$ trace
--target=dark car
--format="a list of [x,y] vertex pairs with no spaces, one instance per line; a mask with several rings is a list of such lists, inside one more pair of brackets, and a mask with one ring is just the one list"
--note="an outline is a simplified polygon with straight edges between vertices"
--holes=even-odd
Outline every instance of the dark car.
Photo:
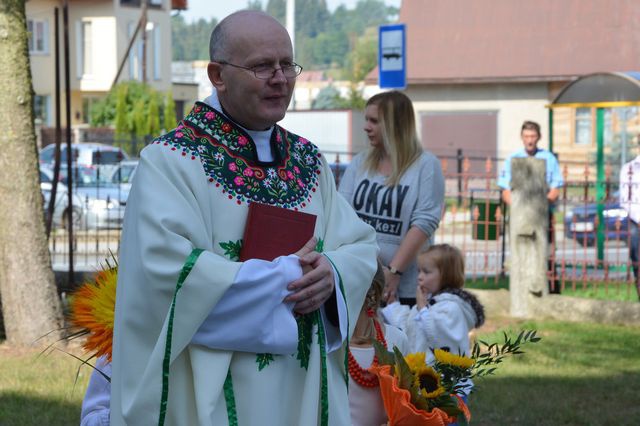
[[[565,215],[564,223],[565,225],[565,235],[567,239],[575,239],[580,245],[591,246],[596,243],[597,225],[596,227],[597,204],[591,203],[577,206]],[[627,212],[622,208],[618,202],[607,202],[604,206],[603,215],[605,235],[603,237],[603,241],[612,240],[619,240],[627,243],[629,225]]]

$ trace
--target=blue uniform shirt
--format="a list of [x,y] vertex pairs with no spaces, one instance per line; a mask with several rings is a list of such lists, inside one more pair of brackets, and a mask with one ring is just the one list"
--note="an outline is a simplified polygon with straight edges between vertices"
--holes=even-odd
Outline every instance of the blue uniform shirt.
[[[554,154],[549,151],[539,148],[533,157],[536,158],[545,160],[546,164],[546,181],[550,189],[551,188],[558,188],[564,185],[558,161]],[[504,166],[498,177],[497,184],[501,189],[510,189],[511,175],[511,158],[525,158],[529,156],[524,148],[522,148],[508,157],[505,161]]]

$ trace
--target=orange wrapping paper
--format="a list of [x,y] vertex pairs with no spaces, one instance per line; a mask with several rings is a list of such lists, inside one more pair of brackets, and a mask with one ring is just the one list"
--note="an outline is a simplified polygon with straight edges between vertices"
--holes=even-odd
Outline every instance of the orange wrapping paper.
[[[442,410],[435,408],[430,412],[416,409],[411,402],[411,397],[409,391],[398,386],[397,378],[391,374],[389,365],[371,367],[371,371],[375,373],[379,378],[381,394],[386,412],[389,419],[389,426],[444,426],[456,421],[456,417],[450,416]],[[458,405],[463,411],[467,419],[470,419],[470,413],[466,405],[458,396]]]

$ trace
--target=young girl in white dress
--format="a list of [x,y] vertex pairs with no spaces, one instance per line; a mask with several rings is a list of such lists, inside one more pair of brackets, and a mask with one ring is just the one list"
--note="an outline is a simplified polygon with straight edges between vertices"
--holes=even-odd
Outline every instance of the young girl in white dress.
[[384,409],[377,378],[374,374],[367,371],[370,366],[377,363],[372,342],[374,339],[386,346],[391,351],[395,345],[404,354],[408,353],[409,345],[406,335],[400,330],[392,325],[384,324],[378,316],[378,311],[385,283],[385,277],[382,264],[378,262],[378,268],[357,320],[353,335],[350,340],[348,359],[349,381],[348,387],[351,418],[353,426],[376,426],[387,423],[388,419]]
[[[411,345],[410,352],[426,352],[426,363],[431,365],[434,361],[433,349],[445,349],[453,354],[469,356],[470,352],[469,332],[474,328],[480,327],[485,321],[484,308],[475,296],[463,289],[465,280],[464,269],[464,258],[459,249],[447,244],[438,244],[429,247],[418,255],[418,281],[416,291],[416,305],[410,308],[397,302],[387,305],[382,311],[385,321],[400,328],[405,331]],[[469,380],[469,386],[464,388],[465,397],[470,392],[471,384]]]

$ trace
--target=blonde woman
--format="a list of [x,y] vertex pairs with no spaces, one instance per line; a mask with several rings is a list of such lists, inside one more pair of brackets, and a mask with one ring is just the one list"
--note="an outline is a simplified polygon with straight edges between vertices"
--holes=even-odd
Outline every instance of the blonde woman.
[[368,100],[365,112],[365,129],[370,145],[367,150],[355,156],[342,178],[339,191],[352,205],[361,219],[370,224],[376,230],[381,259],[385,267],[386,285],[382,299],[387,303],[397,301],[410,306],[415,305],[415,285],[418,273],[415,259],[419,251],[433,236],[439,224],[444,201],[444,181],[439,161],[434,155],[423,150],[417,136],[414,110],[410,99],[403,93],[396,91],[379,93]]

